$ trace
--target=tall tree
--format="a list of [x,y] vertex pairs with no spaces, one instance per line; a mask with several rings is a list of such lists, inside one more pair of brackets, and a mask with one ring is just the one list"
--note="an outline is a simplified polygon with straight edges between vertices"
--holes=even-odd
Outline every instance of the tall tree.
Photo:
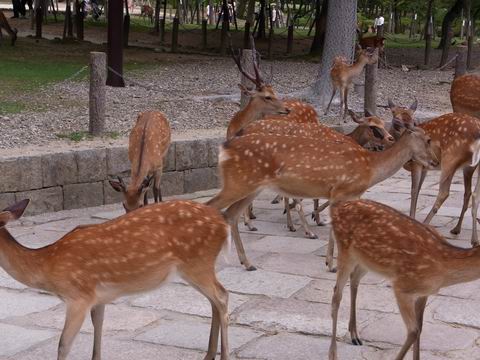
[[327,18],[328,4],[328,0],[323,0],[323,3],[320,7],[320,0],[316,0],[315,31],[315,35],[311,45],[310,54],[313,55],[319,55],[321,56],[324,44]]
[[446,43],[449,36],[449,32],[451,31],[453,21],[460,16],[461,12],[464,7],[464,0],[455,0],[455,2],[449,10],[444,17],[442,22],[441,39],[437,49],[444,49]]
[[335,6],[329,6],[327,13],[327,21],[325,39],[322,60],[317,78],[311,89],[312,93],[322,106],[326,105],[332,92],[332,87],[330,75],[330,71],[333,60],[336,56],[343,56],[348,59],[353,60],[357,19],[357,0],[335,0]]

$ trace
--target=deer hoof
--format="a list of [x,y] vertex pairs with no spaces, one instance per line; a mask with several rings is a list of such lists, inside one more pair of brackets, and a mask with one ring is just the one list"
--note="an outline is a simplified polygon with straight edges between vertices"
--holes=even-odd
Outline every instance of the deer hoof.
[[305,235],[307,239],[318,239],[318,236],[315,234],[311,232],[306,232]]
[[456,227],[454,228],[449,232],[452,234],[456,235],[460,234],[460,230],[462,229]]
[[358,346],[359,346],[363,345],[362,341],[358,338],[352,338],[352,344]]
[[256,271],[257,269],[255,266],[251,265],[245,268],[247,269],[245,270],[250,271]]
[[255,227],[253,226],[249,228],[249,231],[257,231],[259,230]]
[[295,227],[292,227],[288,226],[288,230],[292,232],[296,232],[296,231]]

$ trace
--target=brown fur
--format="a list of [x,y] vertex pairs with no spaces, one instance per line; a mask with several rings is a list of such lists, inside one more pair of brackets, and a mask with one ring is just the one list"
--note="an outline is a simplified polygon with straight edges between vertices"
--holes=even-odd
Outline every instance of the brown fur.
[[476,117],[480,117],[480,75],[476,74],[466,74],[456,78],[452,83],[451,88],[450,97],[453,110],[455,112],[468,114]]
[[[92,321],[94,325],[94,360],[100,360],[100,345],[104,306],[121,296],[151,290],[159,287],[172,273],[177,272],[211,301],[213,310],[212,334],[218,333],[220,324],[222,335],[222,359],[228,359],[228,345],[226,336],[227,316],[227,293],[215,277],[215,261],[228,235],[228,227],[219,211],[202,204],[190,201],[171,201],[142,208],[101,224],[82,227],[70,232],[51,245],[38,249],[28,249],[17,243],[4,226],[8,221],[19,219],[29,201],[22,201],[0,212],[0,265],[13,277],[24,284],[53,293],[61,298],[67,305],[67,316],[59,347],[58,360],[65,360],[75,337],[79,330],[87,313],[92,310]],[[217,350],[217,338],[211,337],[208,358],[214,358]]]
[[331,213],[333,230],[338,247],[338,262],[337,281],[332,301],[333,334],[331,340],[329,360],[337,360],[336,338],[337,318],[344,286],[350,277],[351,281],[351,312],[349,328],[354,344],[361,344],[356,327],[356,296],[360,279],[369,271],[373,271],[390,280],[403,319],[407,329],[407,338],[396,359],[401,360],[412,345],[414,345],[414,359],[420,359],[420,335],[422,330],[423,314],[428,296],[437,293],[441,288],[459,283],[480,279],[480,248],[466,249],[452,246],[436,231],[385,205],[367,200],[353,200],[333,205]]

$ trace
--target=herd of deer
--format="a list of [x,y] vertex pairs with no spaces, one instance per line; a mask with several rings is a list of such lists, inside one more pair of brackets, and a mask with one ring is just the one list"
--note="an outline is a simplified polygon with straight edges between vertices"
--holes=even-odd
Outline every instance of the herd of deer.
[[[169,146],[171,134],[168,121],[162,113],[153,111],[140,114],[130,134],[129,147],[131,174],[129,186],[120,178],[110,181],[111,187],[124,194],[125,215],[101,224],[79,226],[51,245],[37,249],[29,249],[19,244],[4,226],[9,222],[18,219],[24,212],[30,200],[23,200],[0,212],[0,265],[13,277],[24,284],[56,294],[66,303],[66,318],[58,349],[58,360],[66,359],[74,339],[89,311],[94,328],[93,360],[101,360],[101,340],[105,305],[121,296],[154,289],[167,280],[170,274],[176,272],[210,301],[212,308],[211,329],[206,359],[215,359],[221,334],[221,360],[229,359],[227,293],[215,276],[215,259],[228,241],[230,231],[241,262],[248,271],[255,269],[246,256],[237,224],[243,213],[250,229],[251,211],[246,211],[259,192],[266,188],[272,189],[285,198],[289,230],[294,231],[288,197],[293,198],[308,237],[314,237],[306,222],[301,203],[301,198],[324,199],[329,201],[314,210],[314,217],[319,222],[318,212],[331,205],[332,229],[328,245],[327,266],[333,271],[334,239],[338,247],[337,280],[332,301],[333,334],[329,355],[330,360],[337,359],[336,342],[337,316],[344,286],[349,278],[351,282],[351,311],[349,329],[353,344],[361,345],[356,326],[356,297],[360,280],[370,270],[382,275],[391,281],[408,336],[396,359],[402,359],[413,343],[414,360],[420,358],[420,336],[424,309],[428,296],[436,293],[443,287],[480,278],[480,251],[476,231],[476,216],[480,194],[480,181],[474,190],[472,211],[474,228],[471,249],[462,249],[451,245],[432,228],[414,220],[418,195],[427,171],[434,168],[441,169],[439,194],[424,223],[430,221],[447,197],[454,172],[463,169],[465,189],[464,201],[458,224],[451,232],[458,235],[471,195],[472,177],[480,159],[480,76],[465,75],[453,80],[451,92],[453,112],[421,124],[415,122],[416,101],[407,109],[388,101],[394,119],[388,131],[382,118],[369,114],[361,118],[347,108],[347,89],[353,77],[361,72],[365,64],[376,61],[374,52],[363,50],[354,66],[337,58],[331,73],[333,83],[342,95],[342,107],[358,125],[352,133],[344,135],[321,124],[314,107],[296,100],[280,100],[272,87],[263,81],[253,54],[253,75],[242,68],[239,55],[233,55],[240,72],[255,85],[255,89],[240,88],[250,99],[246,107],[235,114],[228,127],[226,141],[219,150],[218,166],[222,181],[222,190],[206,204],[189,201],[162,201],[160,183],[164,158]],[[403,167],[412,173],[412,191],[410,217],[377,202],[358,199],[366,190],[391,176]],[[363,148],[367,143],[383,145],[384,151],[373,152]],[[147,190],[153,182],[154,203],[148,206]]]

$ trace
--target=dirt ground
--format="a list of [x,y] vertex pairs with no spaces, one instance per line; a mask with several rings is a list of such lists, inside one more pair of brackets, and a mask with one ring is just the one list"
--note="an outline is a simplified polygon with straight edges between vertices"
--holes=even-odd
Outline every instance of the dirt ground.
[[[125,52],[125,59],[150,63],[147,67],[125,72],[127,88],[107,88],[107,130],[118,134],[121,142],[126,137],[138,113],[142,111],[153,109],[163,111],[167,116],[175,133],[196,135],[193,130],[200,129],[202,134],[222,134],[229,120],[238,109],[238,88],[239,74],[231,58],[192,53],[172,54],[164,52],[131,48]],[[43,111],[35,112],[30,110],[1,117],[2,131],[0,137],[0,149],[9,149],[28,146],[69,146],[70,141],[59,139],[59,135],[88,130],[88,97],[89,85],[87,80],[79,81],[67,81],[43,87],[41,91],[28,94],[28,101],[44,104]],[[390,113],[384,108],[389,97],[399,104],[408,105],[417,97],[419,103],[417,117],[426,118],[450,111],[449,90],[453,71],[450,67],[446,71],[426,70],[416,70],[413,65],[422,62],[423,49],[387,49],[387,55],[391,69],[379,69],[378,98],[378,114],[390,121]],[[318,62],[301,58],[289,59],[263,60],[264,73],[273,73],[273,86],[281,96],[288,97],[308,89],[313,83],[319,68]],[[362,84],[364,79],[360,77],[350,96],[349,103],[353,109],[360,112],[363,106]],[[86,30],[86,38],[96,38],[96,43],[103,42],[105,35],[105,29],[93,27]],[[150,40],[151,48],[159,39],[147,33],[132,33],[132,43]],[[62,25],[53,23],[45,26],[45,34],[60,36]],[[321,121],[327,123],[339,123],[337,104],[328,117],[320,116]],[[37,43],[32,39],[19,40],[32,43],[32,50],[36,46],[63,46],[47,40]],[[17,20],[13,24],[20,28],[22,34],[27,36],[29,20]],[[67,52],[78,47],[103,48],[103,45],[84,44],[65,47]],[[412,67],[411,71],[403,72],[399,67],[401,63]],[[476,48],[475,61],[480,61],[480,52]],[[440,54],[435,50],[433,56],[434,62]],[[192,42],[198,41],[189,33],[190,38]]]

